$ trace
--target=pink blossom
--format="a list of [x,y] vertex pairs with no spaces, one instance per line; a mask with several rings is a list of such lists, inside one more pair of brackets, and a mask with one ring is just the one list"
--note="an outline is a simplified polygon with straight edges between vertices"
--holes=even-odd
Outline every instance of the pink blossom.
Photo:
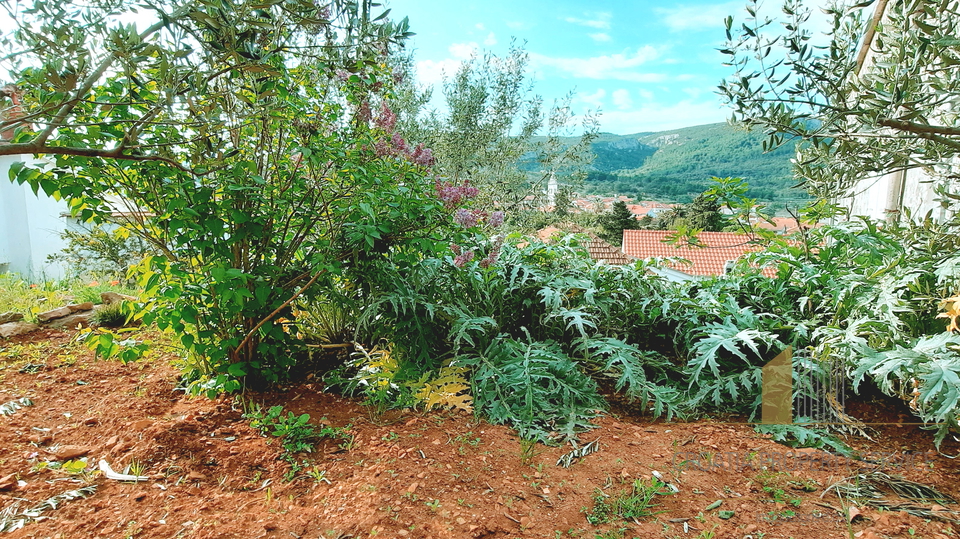
[[503,211],[493,211],[487,220],[488,225],[494,228],[501,226],[503,224],[505,215]]
[[473,260],[474,256],[474,251],[468,250],[457,256],[454,260],[454,265],[459,268],[461,268],[468,263]]
[[456,210],[454,217],[454,222],[465,228],[471,228],[477,225],[480,217],[478,212],[465,209],[466,208],[460,208]]
[[462,251],[461,247],[457,244],[453,243],[450,246],[451,251],[456,255],[461,255]]
[[409,157],[414,164],[425,167],[429,167],[434,164],[434,160],[431,148],[425,148],[423,143],[418,144]]
[[393,133],[391,140],[392,145],[393,144],[394,148],[397,153],[407,153],[408,149],[406,141],[402,137],[399,133]]
[[456,207],[467,200],[477,196],[478,192],[477,188],[470,186],[466,180],[462,186],[456,186],[448,182],[441,182],[439,178],[435,181],[435,186],[436,195],[444,204],[447,209],[451,209]]
[[386,101],[382,101],[380,112],[376,120],[376,126],[389,133],[394,133],[397,117],[395,113],[391,109]]
[[360,104],[357,109],[356,115],[357,119],[360,123],[366,123],[371,119],[372,115],[368,100],[363,100]]

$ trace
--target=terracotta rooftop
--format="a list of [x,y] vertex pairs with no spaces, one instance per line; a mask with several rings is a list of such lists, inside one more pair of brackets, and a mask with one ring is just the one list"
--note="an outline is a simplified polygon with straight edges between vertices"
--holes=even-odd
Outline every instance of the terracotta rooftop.
[[591,239],[587,244],[588,251],[592,259],[596,261],[612,265],[626,265],[635,262],[637,259],[624,253],[614,246],[604,240],[592,235]]
[[[623,251],[626,255],[640,259],[659,258],[679,258],[688,260],[693,264],[685,264],[681,262],[671,263],[669,267],[690,275],[703,276],[724,274],[727,262],[738,259],[747,253],[759,251],[760,247],[750,242],[750,237],[742,234],[727,232],[702,232],[697,235],[701,247],[665,243],[664,239],[675,232],[654,230],[625,230],[623,238]],[[765,275],[771,276],[775,273],[773,268],[763,270]]]
[[817,228],[820,224],[813,224],[803,223],[802,225],[798,224],[797,220],[791,217],[771,217],[772,224],[765,220],[759,219],[752,223],[754,227],[762,229],[772,230],[777,233],[783,235],[794,233],[801,230],[801,225],[803,230],[809,230],[813,228]]
[[559,235],[572,233],[579,234],[587,234],[590,238],[586,244],[587,250],[591,258],[595,261],[613,265],[623,265],[630,264],[636,261],[636,258],[626,255],[616,247],[579,226],[575,225],[569,225],[563,229],[553,226],[549,226],[538,231],[537,235],[540,240],[546,243],[553,241]]

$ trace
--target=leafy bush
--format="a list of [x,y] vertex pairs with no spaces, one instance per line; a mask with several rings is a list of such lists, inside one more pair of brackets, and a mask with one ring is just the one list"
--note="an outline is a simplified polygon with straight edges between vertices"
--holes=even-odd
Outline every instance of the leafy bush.
[[521,439],[534,439],[544,442],[553,442],[575,439],[578,433],[594,427],[589,421],[606,405],[598,395],[595,382],[582,372],[555,342],[523,342],[502,335],[493,341],[487,350],[475,356],[461,356],[462,362],[473,370],[473,387],[477,409],[493,423],[506,424],[516,428]]

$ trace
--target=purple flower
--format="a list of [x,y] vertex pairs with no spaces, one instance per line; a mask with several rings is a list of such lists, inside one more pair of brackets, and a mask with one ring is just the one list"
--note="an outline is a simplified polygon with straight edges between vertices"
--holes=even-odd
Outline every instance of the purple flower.
[[432,150],[429,148],[425,148],[423,143],[419,143],[409,157],[414,164],[425,167],[431,167],[434,163],[434,159],[432,155]]
[[456,255],[461,255],[462,251],[461,247],[457,244],[453,243],[450,246],[451,251]]
[[393,154],[393,149],[385,140],[381,139],[375,142],[374,146],[375,152],[378,157],[388,156]]
[[396,153],[407,153],[408,148],[406,142],[399,133],[393,133],[391,138],[391,142],[393,145]]
[[358,107],[356,113],[357,120],[361,123],[366,123],[371,119],[372,115],[368,101],[363,100]]
[[378,127],[389,133],[393,133],[394,131],[397,118],[396,114],[390,108],[386,101],[382,101],[381,106],[380,113],[377,118],[375,124]]
[[494,228],[501,226],[503,224],[505,215],[503,211],[493,211],[487,220],[488,225]]
[[473,260],[474,256],[474,252],[472,250],[468,250],[457,256],[454,260],[454,265],[459,268],[461,268],[468,263]]
[[462,208],[456,210],[454,217],[454,222],[465,228],[470,228],[474,227],[478,224],[479,218],[478,213],[473,211]]
[[455,186],[448,182],[441,182],[439,178],[435,180],[435,187],[436,195],[444,204],[447,209],[452,209],[458,206],[463,202],[469,199],[476,197],[478,193],[478,189],[469,185],[469,181],[465,181],[463,185],[459,186]]

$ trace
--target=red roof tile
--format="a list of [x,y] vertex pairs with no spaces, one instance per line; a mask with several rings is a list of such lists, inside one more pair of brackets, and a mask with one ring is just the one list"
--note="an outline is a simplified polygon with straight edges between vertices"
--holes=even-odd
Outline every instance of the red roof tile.
[[623,253],[619,249],[581,227],[577,225],[569,224],[562,229],[554,226],[549,226],[538,231],[537,235],[540,240],[546,243],[550,243],[560,235],[571,233],[576,234],[587,234],[590,238],[585,245],[591,258],[595,261],[613,265],[624,265],[633,263],[637,259]]
[[[799,228],[797,220],[791,217],[774,217],[770,219],[773,223],[760,219],[753,223],[753,226],[762,229],[772,230],[780,234],[785,234],[795,232],[799,230]],[[808,229],[812,228],[811,225],[803,224],[804,229]]]
[[[697,235],[701,246],[675,245],[663,242],[667,237],[676,232],[651,230],[625,230],[623,238],[623,253],[639,259],[658,258],[681,258],[689,261],[693,264],[671,263],[669,267],[688,274],[702,276],[724,274],[727,262],[738,259],[747,253],[759,251],[761,247],[752,243],[750,236],[728,232],[702,232]],[[770,276],[774,274],[773,268],[764,269],[764,274]]]
[[595,236],[591,235],[591,239],[587,244],[587,248],[590,255],[593,260],[613,265],[626,265],[635,262],[636,258],[629,256],[622,252],[616,247],[601,239]]

